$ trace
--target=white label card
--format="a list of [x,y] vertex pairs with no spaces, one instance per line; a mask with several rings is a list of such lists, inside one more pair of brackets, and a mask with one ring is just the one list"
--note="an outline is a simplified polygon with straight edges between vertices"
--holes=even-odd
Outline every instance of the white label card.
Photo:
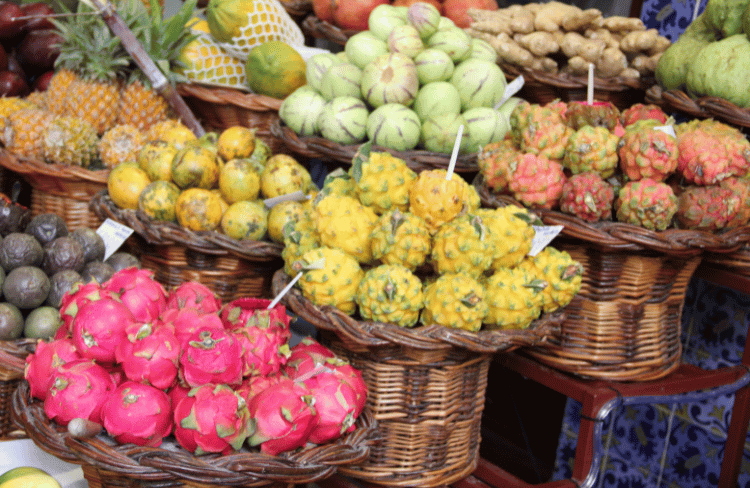
[[105,244],[105,253],[104,260],[110,257],[127,239],[133,232],[133,229],[107,218],[96,231],[102,238]]
[[264,200],[265,206],[269,209],[273,208],[277,204],[286,201],[299,201],[299,202],[308,200],[311,197],[300,190],[297,191],[287,194],[274,197]]
[[496,110],[500,108],[504,103],[518,92],[524,85],[525,81],[523,75],[519,75],[516,79],[506,85],[505,91],[503,96],[499,102],[495,105],[494,109]]
[[676,133],[673,125],[666,125],[664,126],[660,126],[654,127],[654,130],[658,130],[663,132],[673,137],[674,138],[676,138]]
[[556,225],[554,226],[533,226],[535,233],[530,251],[528,253],[529,256],[535,256],[540,252],[561,232],[564,227],[563,225]]

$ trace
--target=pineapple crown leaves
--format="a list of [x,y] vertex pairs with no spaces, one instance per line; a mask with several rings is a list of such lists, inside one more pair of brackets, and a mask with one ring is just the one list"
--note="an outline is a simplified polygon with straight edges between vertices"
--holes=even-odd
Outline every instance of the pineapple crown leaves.
[[360,146],[357,150],[353,158],[352,163],[351,174],[355,181],[359,182],[362,176],[362,165],[369,161],[373,143],[372,141],[367,141]]

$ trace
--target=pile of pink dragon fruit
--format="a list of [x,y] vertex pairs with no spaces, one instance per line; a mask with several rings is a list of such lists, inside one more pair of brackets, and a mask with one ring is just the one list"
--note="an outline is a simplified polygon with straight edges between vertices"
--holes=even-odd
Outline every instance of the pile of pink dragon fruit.
[[308,337],[290,348],[289,318],[282,304],[269,309],[270,299],[242,298],[223,304],[209,288],[197,282],[186,282],[167,292],[148,270],[129,268],[117,272],[108,282],[83,284],[64,296],[60,310],[63,323],[52,342],[40,342],[28,359],[24,373],[32,397],[42,400],[45,414],[63,427],[76,417],[99,423],[116,442],[158,447],[172,433],[178,444],[195,455],[254,449],[273,455],[314,444],[327,443],[354,429],[356,420],[364,408],[367,391],[360,372],[323,345]]

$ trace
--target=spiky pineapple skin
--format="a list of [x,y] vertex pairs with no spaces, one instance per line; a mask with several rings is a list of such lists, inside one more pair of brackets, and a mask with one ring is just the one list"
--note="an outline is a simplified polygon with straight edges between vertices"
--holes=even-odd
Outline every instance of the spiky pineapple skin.
[[553,312],[569,304],[581,288],[584,269],[581,263],[572,259],[568,252],[559,250],[551,246],[547,246],[535,256],[526,258],[518,267],[527,271],[530,275],[542,280],[548,284],[541,291],[543,299],[542,310],[546,313]]
[[483,320],[490,311],[485,300],[485,291],[483,286],[476,280],[465,274],[445,274],[440,276],[433,282],[426,286],[424,293],[425,305],[420,318],[421,323],[426,325],[437,324],[449,327],[471,331],[477,331],[481,328]]
[[679,194],[677,210],[675,216],[681,228],[715,231],[727,227],[737,216],[743,203],[738,195],[729,188],[717,186],[700,187],[696,186],[687,188]]
[[584,126],[577,130],[568,140],[562,164],[574,174],[595,171],[605,178],[611,177],[618,165],[619,158],[617,153],[619,138],[610,132],[606,127],[596,126]]
[[500,268],[487,278],[484,284],[489,312],[484,322],[488,329],[524,329],[540,316],[543,304],[543,295],[541,290],[547,284],[520,268]]
[[55,71],[49,83],[47,90],[47,106],[50,111],[58,115],[66,115],[68,91],[72,82],[77,78],[76,73],[66,68],[62,68]]
[[95,128],[85,120],[75,117],[62,116],[52,120],[42,136],[43,158],[50,163],[79,166],[86,168],[90,167],[98,155],[97,146],[99,139]]
[[395,157],[386,152],[371,152],[367,160],[352,168],[357,196],[362,204],[373,208],[377,214],[381,214],[393,208],[397,208],[404,212],[408,209],[409,199],[409,189],[417,177],[416,173],[407,166],[404,160]]
[[421,281],[408,269],[401,265],[381,265],[366,271],[359,285],[355,299],[359,308],[360,315],[366,319],[386,323],[392,323],[402,327],[412,327],[417,323],[424,300]]
[[669,134],[655,128],[658,124],[651,120],[637,122],[628,127],[620,141],[618,152],[622,172],[631,180],[639,180],[647,178],[659,181],[664,181],[677,169],[679,153],[677,141]]
[[352,256],[360,263],[367,263],[372,262],[371,234],[377,220],[377,216],[373,210],[363,205],[355,198],[345,196],[325,195],[315,205],[315,220],[322,245],[340,249]]
[[173,113],[168,103],[164,97],[140,81],[136,79],[124,87],[120,94],[119,103],[115,125],[131,125],[141,131],[147,131],[150,127],[171,117]]
[[455,175],[449,180],[446,179],[446,170],[437,169],[424,171],[420,173],[418,177],[412,185],[409,192],[409,212],[423,218],[427,224],[431,234],[435,233],[442,224],[451,220],[464,210],[466,203],[466,185],[459,176]]
[[121,81],[101,81],[83,78],[79,78],[70,83],[66,108],[66,113],[85,120],[95,127],[98,135],[102,135],[116,124],[120,99]]
[[51,111],[34,108],[26,108],[11,113],[7,118],[7,122],[4,127],[3,134],[3,143],[6,149],[10,152],[17,155],[41,160],[44,156],[42,137],[44,132],[54,118],[54,114]]
[[304,296],[317,306],[331,305],[351,316],[356,310],[355,296],[364,273],[358,262],[352,257],[340,250],[327,247],[318,247],[307,252],[292,267],[297,273],[307,265],[325,260],[323,269],[311,269],[304,272],[298,283]]
[[481,209],[476,212],[483,220],[489,232],[490,240],[493,251],[493,259],[491,269],[498,270],[506,267],[511,268],[520,263],[531,248],[535,232],[534,227],[520,216],[528,214],[525,210],[512,205],[492,209]]
[[134,126],[125,124],[115,126],[103,134],[98,143],[98,153],[105,167],[112,168],[123,162],[130,161],[136,161],[139,153],[145,143],[145,138],[143,133]]
[[673,217],[677,210],[677,199],[671,187],[664,183],[647,178],[643,180],[627,182],[619,191],[615,206],[617,220],[646,228],[652,230],[665,230],[671,223]]
[[514,162],[511,168],[508,188],[515,198],[527,206],[551,209],[557,206],[562,193],[562,188],[566,178],[561,164],[543,156],[529,153],[525,153]]
[[468,214],[456,218],[440,227],[433,238],[431,256],[438,273],[443,274],[450,273],[454,274],[465,273],[476,279],[493,264],[494,250],[485,225],[479,216]]
[[574,215],[588,222],[596,222],[602,220],[611,220],[613,203],[615,194],[613,186],[606,182],[597,172],[588,172],[575,175],[568,179],[564,185],[560,202],[560,211]]
[[385,264],[398,264],[404,266],[412,271],[424,264],[431,252],[431,241],[428,226],[422,218],[408,212],[401,212],[398,208],[382,214],[375,225],[371,234],[371,245],[373,258]]

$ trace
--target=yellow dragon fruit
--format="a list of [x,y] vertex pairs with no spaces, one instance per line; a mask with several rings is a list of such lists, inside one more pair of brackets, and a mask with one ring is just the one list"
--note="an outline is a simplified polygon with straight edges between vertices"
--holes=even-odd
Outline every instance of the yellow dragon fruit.
[[455,218],[468,206],[467,185],[459,176],[453,174],[450,180],[446,179],[447,171],[442,169],[422,171],[411,187],[409,194],[409,211],[423,218],[427,224],[431,234],[435,233],[439,226]]
[[422,312],[421,321],[424,325],[435,324],[471,331],[476,331],[480,329],[483,321],[490,311],[485,300],[485,289],[479,282],[466,274],[443,274],[425,288],[425,307]]
[[314,217],[322,245],[340,249],[356,259],[359,263],[368,263],[372,261],[371,234],[377,220],[377,216],[373,210],[363,205],[356,199],[352,197],[332,195],[324,195],[315,205],[315,213]]
[[304,296],[318,306],[332,305],[350,316],[356,311],[355,295],[364,274],[358,262],[352,257],[340,250],[327,247],[319,247],[306,252],[301,259],[295,262],[292,267],[295,274],[301,271],[304,273],[298,282]]
[[494,251],[492,265],[492,269],[496,270],[513,267],[520,263],[531,249],[535,231],[531,223],[534,218],[527,210],[513,205],[492,209],[480,209],[474,213],[482,218],[484,223],[488,230],[491,246]]
[[415,269],[425,263],[431,249],[431,241],[427,225],[423,219],[408,212],[403,213],[397,208],[382,215],[376,223],[371,235],[371,244],[373,258],[381,261],[386,264],[400,264],[411,270]]
[[533,276],[545,281],[547,285],[542,291],[544,312],[552,312],[567,305],[579,291],[582,284],[583,266],[577,261],[573,260],[568,252],[559,250],[551,246],[547,247],[535,256],[526,258],[519,266]]
[[397,208],[404,212],[408,209],[409,199],[409,189],[417,177],[416,173],[408,167],[402,159],[397,158],[386,152],[370,152],[371,141],[362,145],[353,159],[351,173],[355,181],[356,194],[363,205],[372,206],[376,213],[381,214],[393,208]]
[[547,284],[541,279],[536,278],[523,269],[500,268],[484,282],[489,310],[485,323],[489,329],[522,329],[528,327],[541,313],[543,302],[543,296],[542,291]]
[[481,218],[475,215],[463,215],[441,226],[433,238],[433,246],[431,256],[438,272],[442,274],[449,273],[466,273],[472,277],[477,278],[490,267],[493,261],[494,252],[486,227]]
[[421,281],[406,267],[399,265],[381,265],[366,272],[360,283],[355,299],[359,307],[360,314],[363,318],[380,322],[391,323],[404,327],[411,327],[417,323],[424,299]]

